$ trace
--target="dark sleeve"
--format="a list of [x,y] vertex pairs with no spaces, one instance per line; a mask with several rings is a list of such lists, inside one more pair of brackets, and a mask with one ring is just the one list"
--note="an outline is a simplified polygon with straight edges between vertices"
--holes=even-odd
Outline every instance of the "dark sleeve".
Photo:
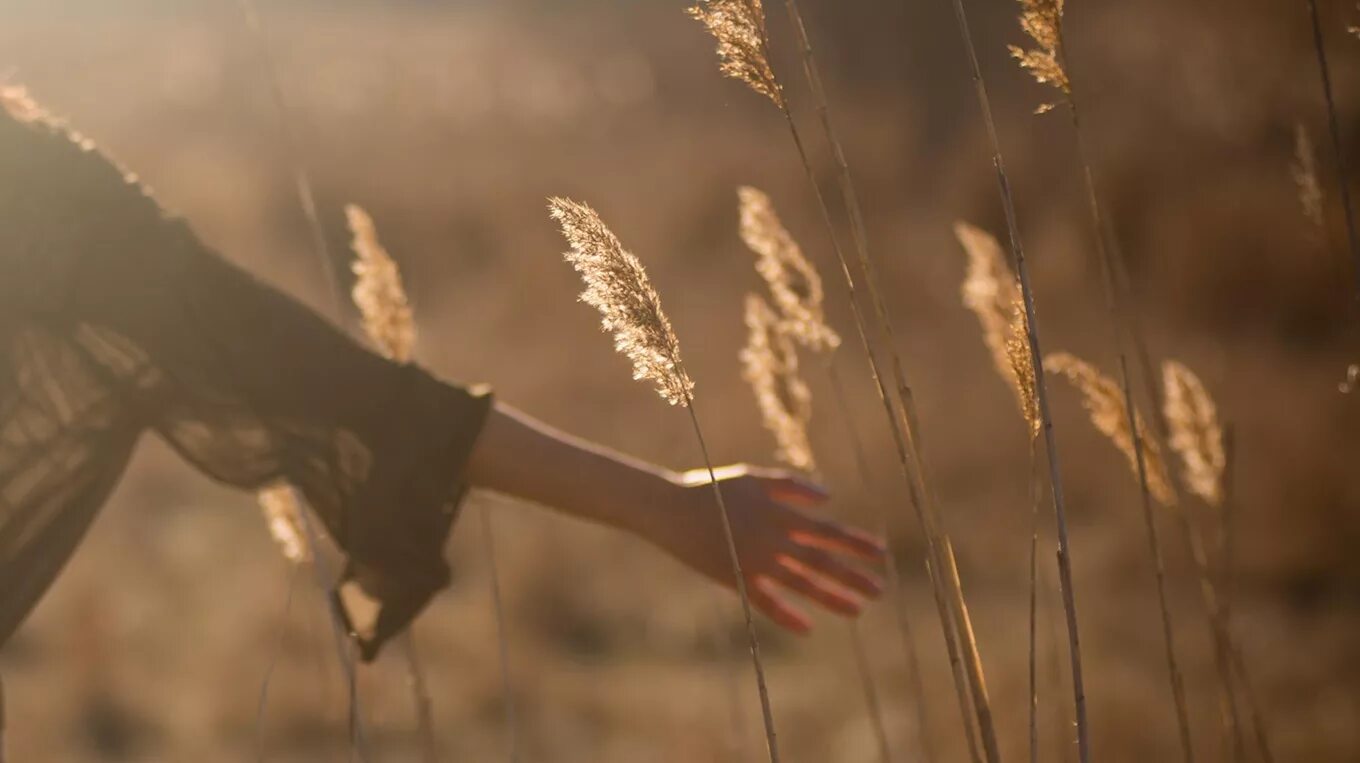
[[[64,541],[49,552],[35,547],[14,519],[33,513],[31,497],[0,504],[0,580],[10,582],[38,557],[53,571],[36,576],[34,599],[63,561],[124,464],[139,432],[157,432],[197,468],[225,483],[254,490],[282,480],[298,487],[348,560],[339,588],[356,582],[371,605],[348,613],[366,659],[404,627],[449,579],[442,548],[464,490],[462,471],[490,407],[489,392],[444,383],[418,367],[397,365],[368,352],[315,314],[216,256],[180,221],[168,218],[146,193],[103,157],[48,122],[26,124],[0,116],[0,219],[28,213],[20,248],[0,243],[0,266],[31,288],[0,287],[9,317],[0,316],[10,385],[0,389],[5,443],[23,418],[25,380],[47,398],[44,427],[56,430],[80,452],[57,472],[79,475],[89,499],[52,499],[40,511],[50,532]],[[44,460],[57,452],[39,438],[26,440],[15,458]],[[1,491],[24,477],[0,449]],[[0,602],[0,641],[9,634],[7,615]],[[39,348],[35,353],[17,351],[24,342]]]

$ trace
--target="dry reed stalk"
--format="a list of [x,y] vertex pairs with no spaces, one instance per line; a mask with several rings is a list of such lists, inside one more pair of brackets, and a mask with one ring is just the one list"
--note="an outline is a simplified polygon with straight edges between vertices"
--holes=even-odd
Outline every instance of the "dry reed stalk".
[[[913,693],[920,757],[926,763],[933,763],[936,757],[929,735],[930,726],[925,692],[916,643],[895,554],[889,554],[886,561],[886,592],[894,603],[894,611],[906,663],[908,683]],[[834,356],[827,356],[826,370],[840,419],[845,425],[860,484],[866,486],[872,484],[873,479],[863,439],[856,424],[839,374],[836,369]],[[880,533],[887,538],[889,530],[885,520],[880,527]],[[969,744],[976,744],[971,732],[968,736]],[[958,665],[957,657],[951,657],[951,665]],[[966,719],[968,710],[965,704],[963,711]],[[978,758],[975,749],[971,757]],[[886,510],[882,514],[886,521]]]
[[768,195],[752,187],[740,187],[738,191],[739,198],[740,234],[744,242],[758,257],[755,268],[767,285],[783,319],[785,331],[801,345],[815,352],[824,352],[836,349],[841,343],[839,335],[827,324],[824,307],[824,291],[820,275],[782,224]]
[[[1123,348],[1122,335],[1128,331],[1138,349],[1145,377],[1150,385],[1153,371],[1145,342],[1130,308],[1123,304],[1116,281],[1122,275],[1127,282],[1127,270],[1121,256],[1112,255],[1106,240],[1107,221],[1099,199],[1069,68],[1063,33],[1062,0],[1020,0],[1022,8],[1021,26],[1037,44],[1045,59],[1057,72],[1036,67],[1033,59],[1018,55],[1021,65],[1030,70],[1039,82],[1056,86],[1066,107],[1075,138],[1075,149],[1082,172],[1088,209],[1095,236],[1107,310],[1110,316],[1112,340],[1119,364],[1119,388],[1124,399],[1127,431],[1141,433],[1136,416],[1127,357]],[[1143,513],[1158,577],[1159,597],[1164,603],[1163,582],[1164,567],[1154,518],[1146,494],[1160,488],[1148,484],[1146,440],[1142,435],[1129,437],[1143,497]],[[1193,747],[1180,679],[1175,668],[1169,614],[1163,602],[1163,626],[1183,757],[1188,761],[1193,760]],[[1222,674],[1222,693],[1231,694],[1231,677]]]
[[[355,278],[350,297],[359,313],[362,331],[379,354],[399,364],[409,364],[413,359],[417,333],[414,318],[399,267],[381,243],[371,216],[358,205],[348,204],[344,209],[351,236],[351,248],[355,255],[351,268]],[[411,691],[424,758],[429,763],[439,759],[433,716],[433,703],[416,648],[413,628],[409,628],[399,637],[406,660],[408,686]],[[498,655],[503,667],[508,665],[508,640],[503,617],[502,599],[491,542],[485,542],[491,574],[490,586],[497,629]],[[511,762],[518,760],[514,740],[516,729],[508,666],[502,672],[506,729],[511,738],[510,757]],[[490,521],[485,507],[480,508],[486,534],[490,533]]]
[[[1064,375],[1082,392],[1084,405],[1093,423],[1130,461],[1140,488],[1141,505],[1150,551],[1153,561],[1164,648],[1183,758],[1192,762],[1194,756],[1183,677],[1176,654],[1174,633],[1166,591],[1164,555],[1161,550],[1160,537],[1151,503],[1153,495],[1165,506],[1175,505],[1175,498],[1158,448],[1149,444],[1142,417],[1136,412],[1128,385],[1122,387],[1088,364],[1066,353],[1058,353],[1045,359],[1045,369]],[[1127,381],[1127,366],[1121,353],[1121,369]]]
[[1217,507],[1222,504],[1224,493],[1223,482],[1226,459],[1222,428],[1218,421],[1217,410],[1213,400],[1199,378],[1186,365],[1167,359],[1163,364],[1164,409],[1163,413],[1170,430],[1169,446],[1181,457],[1183,466],[1182,479],[1188,490],[1201,498],[1210,506]]
[[875,265],[869,254],[867,230],[844,148],[830,114],[829,102],[802,14],[796,0],[784,0],[802,60],[804,74],[823,133],[835,163],[837,183],[848,219],[851,238],[874,311],[883,345],[891,361],[908,460],[907,471],[914,472],[918,494],[927,500],[921,507],[925,520],[922,525],[934,549],[940,569],[945,575],[945,586],[958,635],[962,642],[964,662],[984,753],[989,763],[997,763],[1000,757],[982,662],[973,631],[950,538],[939,519],[938,503],[926,484],[926,463],[916,407],[900,356]]
[[3,679],[0,679],[0,763],[4,763],[7,759],[6,754],[6,733],[5,696],[4,692]]
[[1339,117],[1336,105],[1330,69],[1325,47],[1323,31],[1316,0],[1307,0],[1312,32],[1312,38],[1327,115],[1334,160],[1336,164],[1336,178],[1343,210],[1356,290],[1356,298],[1360,300],[1360,232],[1357,228],[1352,201],[1349,172],[1344,150]]
[[807,429],[811,416],[811,391],[800,375],[798,357],[789,331],[781,324],[780,318],[764,299],[754,294],[747,294],[744,317],[749,339],[740,354],[743,379],[752,387],[765,428],[770,431],[777,443],[776,458],[799,470],[811,473],[817,469]]
[[1324,196],[1317,173],[1316,158],[1313,146],[1305,126],[1300,122],[1295,125],[1295,158],[1289,169],[1296,186],[1298,199],[1304,215],[1318,230],[1325,229],[1324,209]]
[[[755,391],[765,424],[779,443],[778,457],[805,472],[815,472],[815,462],[806,429],[811,416],[810,391],[798,374],[798,359],[794,341],[815,352],[826,353],[828,374],[859,461],[861,476],[867,485],[867,465],[856,428],[848,421],[849,411],[829,354],[840,346],[840,336],[827,324],[824,307],[824,291],[820,275],[782,223],[768,194],[746,185],[738,189],[740,234],[745,244],[757,255],[756,270],[769,289],[779,311],[779,316],[759,297],[747,296],[746,318],[750,338],[742,356],[744,375]],[[858,674],[883,763],[891,763],[891,749],[880,700],[858,622],[848,626]],[[919,679],[909,625],[901,624],[909,650],[909,670]]]
[[[1043,372],[1034,373],[1035,400],[1044,436],[1057,535],[1057,562],[1068,640],[1078,754],[1081,763],[1089,763],[1091,750],[1078,625],[1064,493],[1060,477],[1061,472],[1048,402],[1047,387]],[[990,98],[982,72],[963,0],[952,0],[957,25],[968,63],[975,94],[991,150],[998,190],[1007,226],[1025,313],[1025,330],[1030,360],[1043,357],[1039,341],[1036,301],[1033,294],[1012,191],[1003,156]],[[1044,18],[1061,17],[1061,0],[1049,0],[1034,5],[1034,18],[1023,26],[1036,30],[1032,36],[1041,45],[1040,54],[1056,53],[1055,38],[1057,23],[1042,23]],[[1065,92],[1070,87],[1055,55],[1025,56],[1022,51],[1020,58],[1043,75],[1043,80],[1052,82]]]
[[695,411],[694,385],[682,365],[678,340],[639,259],[627,251],[592,207],[559,197],[549,200],[550,215],[558,224],[571,249],[564,255],[586,284],[580,299],[600,311],[604,331],[613,335],[615,349],[632,361],[634,379],[652,381],[663,400],[686,408],[703,457],[720,516],[725,542],[743,612],[760,701],[770,763],[778,763],[779,757],[773,714],[750,601],[735,542],[730,518]]
[[[953,622],[957,614],[949,612],[949,602],[962,602],[961,590],[947,597],[941,588],[950,584],[938,574],[941,543],[934,531],[936,525],[927,515],[933,508],[926,506],[911,454],[915,452],[915,438],[904,429],[895,406],[901,398],[897,391],[906,388],[900,362],[893,353],[898,386],[891,388],[881,370],[859,300],[856,284],[847,257],[838,240],[830,209],[822,192],[803,139],[769,61],[769,41],[761,4],[752,0],[704,0],[690,12],[703,21],[717,40],[722,72],[747,83],[755,91],[771,99],[784,118],[840,265],[857,331],[869,362],[870,370],[888,421],[912,506],[927,543],[927,573],[936,596],[946,648],[953,666],[960,658]],[[828,109],[812,57],[811,47],[795,6],[786,5],[796,22],[805,70],[814,86],[814,97],[825,126],[829,126]],[[981,727],[991,730],[990,714],[984,686],[980,686],[981,664],[971,663],[966,671],[981,699],[973,705],[979,709]],[[969,683],[961,680],[955,670],[955,690],[963,710],[963,719],[972,749],[972,738],[968,719]],[[741,23],[709,23],[714,8],[734,9],[745,20]],[[842,173],[841,193],[853,195],[853,186],[848,183],[848,168],[838,141],[832,141]],[[863,226],[857,203],[846,205],[852,216],[852,232],[857,244],[863,244]],[[865,273],[880,321],[886,316],[870,270]],[[727,61],[735,52],[749,59],[743,66],[734,67]],[[859,245],[861,265],[867,262],[867,250]],[[740,72],[760,72],[760,76],[744,75]],[[960,616],[967,618],[966,606]],[[994,730],[990,747],[994,749]],[[974,754],[974,763],[982,760]],[[976,648],[967,651],[975,656]]]
[[[249,32],[255,39],[275,110],[285,159],[291,167],[299,205],[310,230],[314,254],[320,262],[333,314],[340,317],[343,299],[336,270],[318,213],[310,176],[300,158],[299,144],[293,129],[282,87],[264,25],[253,0],[237,0]],[[327,609],[338,657],[349,688],[349,719],[351,752],[362,760],[367,758],[367,746],[358,699],[357,670],[346,632],[343,617],[335,600],[331,599]],[[326,590],[331,579],[321,555],[315,555],[312,565],[319,590]],[[315,549],[315,537],[305,510],[299,513],[309,544]]]

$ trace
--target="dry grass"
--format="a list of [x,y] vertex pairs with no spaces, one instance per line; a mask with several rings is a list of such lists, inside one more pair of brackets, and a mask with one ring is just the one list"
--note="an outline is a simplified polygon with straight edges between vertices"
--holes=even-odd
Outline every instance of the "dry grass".
[[[769,134],[770,125],[693,64],[706,45],[669,10],[582,8],[582,26],[547,24],[509,5],[491,19],[464,9],[304,12],[280,20],[281,68],[305,124],[326,125],[326,137],[306,145],[331,240],[343,240],[336,199],[363,198],[411,275],[428,363],[452,377],[490,379],[507,398],[571,429],[662,461],[682,463],[689,445],[650,413],[648,395],[614,376],[607,349],[578,340],[584,323],[544,256],[557,248],[538,211],[544,189],[567,178],[628,222],[655,275],[665,280],[674,322],[705,395],[733,413],[711,421],[719,458],[741,460],[768,448],[733,360],[751,259],[732,236],[731,183],[749,178],[781,199],[782,218],[813,255],[818,211]],[[1355,572],[1347,492],[1355,449],[1354,397],[1334,393],[1354,349],[1330,330],[1340,313],[1300,231],[1298,205],[1277,144],[1298,115],[1297,84],[1315,75],[1262,9],[1161,3],[1137,9],[1093,1],[1068,31],[1127,30],[1119,39],[1082,41],[1084,79],[1108,96],[1089,100],[1098,166],[1131,244],[1131,274],[1148,300],[1147,335],[1198,371],[1241,434],[1234,620],[1282,760],[1343,761],[1355,759],[1353,647],[1358,620],[1343,591]],[[248,504],[199,481],[154,447],[142,458],[71,568],[0,661],[10,693],[10,740],[16,760],[102,760],[88,728],[118,728],[133,758],[218,761],[246,758],[261,656],[278,631],[286,644],[265,728],[274,760],[342,758],[343,712],[315,659],[320,602],[303,590],[291,619],[281,617],[283,567]],[[869,78],[849,50],[887,50],[885,25],[849,7],[826,18],[824,47],[854,83],[836,94],[865,191],[867,229],[883,245],[884,287],[902,321],[905,354],[922,360],[915,384],[985,656],[1005,760],[1024,759],[1024,440],[992,435],[1015,407],[976,346],[977,321],[957,308],[958,264],[911,253],[948,253],[950,221],[964,215],[999,229],[980,144],[948,68],[899,77],[896,56]],[[702,586],[631,543],[516,507],[495,507],[506,523],[507,614],[526,655],[518,683],[526,757],[565,761],[706,760],[721,756],[725,727],[705,714],[736,655],[714,656],[692,632],[711,620]],[[324,301],[268,150],[269,110],[243,98],[231,36],[195,20],[160,23],[150,14],[88,32],[22,17],[2,35],[23,76],[146,177],[216,245],[316,305]],[[1175,728],[1157,712],[1166,689],[1131,495],[1088,432],[1063,429],[1074,546],[1090,681],[1091,727],[1104,761],[1174,759]],[[1055,142],[1034,128],[1018,95],[1001,90],[996,101],[1014,164],[1046,337],[1094,359],[1109,342],[1089,303],[1097,291],[1069,214],[1076,197]],[[477,529],[462,522],[451,546],[458,580],[421,621],[442,741],[451,759],[503,760],[493,632]],[[790,758],[876,761],[843,638],[833,630],[806,643],[769,642],[771,690]],[[386,662],[360,676],[385,757],[415,756],[399,663]],[[862,631],[880,673],[892,740],[908,748],[911,698],[887,613],[871,612]],[[875,523],[862,508],[897,492],[855,478],[845,449],[817,439],[819,466],[838,489],[838,508]],[[967,758],[942,658],[922,663],[940,761]],[[1189,627],[1181,636],[1196,728],[1211,728],[1212,645]],[[1168,555],[1169,595],[1179,608],[1195,593],[1189,560]],[[909,615],[930,620],[929,586],[919,572],[903,580]],[[867,424],[877,402],[867,380],[849,375],[850,409]],[[1157,153],[1138,148],[1152,114],[1170,137]],[[875,473],[896,469],[890,446],[870,450]],[[920,550],[918,534],[898,528],[895,546]],[[815,439],[839,426],[819,405]],[[905,130],[904,92],[923,132]],[[979,5],[980,33],[1004,26]],[[927,40],[940,29],[923,24],[908,41]],[[826,312],[850,320],[836,292]],[[1343,125],[1356,110],[1340,88]],[[1200,743],[1206,760],[1218,752],[1208,732]],[[1338,73],[1352,53],[1337,46]]]

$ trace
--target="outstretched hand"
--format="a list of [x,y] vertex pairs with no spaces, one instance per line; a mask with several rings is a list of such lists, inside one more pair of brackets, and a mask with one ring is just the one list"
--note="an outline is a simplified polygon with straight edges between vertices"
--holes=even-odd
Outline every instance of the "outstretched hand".
[[[834,613],[849,617],[859,615],[865,598],[876,598],[882,591],[881,579],[871,569],[882,564],[886,552],[882,539],[812,512],[830,497],[822,487],[787,472],[737,465],[724,467],[715,471],[728,512],[745,582],[752,604],[781,626],[797,633],[807,632],[812,624],[807,615],[789,601],[791,591]],[[677,505],[665,507],[655,522],[641,533],[693,569],[730,588],[736,588],[734,576],[708,471],[704,469],[683,474],[675,499]]]

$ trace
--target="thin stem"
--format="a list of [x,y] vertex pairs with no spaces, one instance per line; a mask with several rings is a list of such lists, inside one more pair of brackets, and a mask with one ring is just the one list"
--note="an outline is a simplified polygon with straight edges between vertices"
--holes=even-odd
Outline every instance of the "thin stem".
[[1037,681],[1037,563],[1041,496],[1037,444],[1032,436],[1029,441],[1031,517],[1031,535],[1029,569],[1028,675],[1029,687],[1029,763],[1038,763],[1039,747],[1038,715],[1039,697]]
[[1057,557],[1060,585],[1068,634],[1079,759],[1083,763],[1090,762],[1090,738],[1082,666],[1064,494],[1045,377],[1042,371],[1042,350],[1040,345],[1036,304],[1018,225],[1018,218],[988,94],[962,0],[952,0],[956,19],[969,64],[971,77],[992,152],[992,158],[1025,309],[1027,342],[1036,366],[1035,388],[1047,458],[1057,533]]
[[3,679],[0,677],[0,763],[5,763],[6,759],[6,746],[5,739],[6,735],[5,706],[5,697]]
[[[1236,497],[1234,487],[1237,462],[1235,428],[1229,423],[1223,426],[1224,468],[1222,478],[1223,497],[1219,509],[1219,531],[1218,535],[1219,577],[1216,589],[1220,592],[1221,614],[1224,631],[1232,633],[1231,593],[1234,570],[1234,520]],[[1238,727],[1233,737],[1232,760],[1236,763],[1246,760],[1244,738]],[[1253,712],[1253,726],[1261,730],[1259,713]],[[1239,680],[1244,683],[1249,679],[1244,672],[1240,672]],[[1234,703],[1233,712],[1237,713],[1235,696],[1229,698]],[[1268,749],[1268,743],[1264,743],[1262,749]]]
[[1344,150],[1338,113],[1335,102],[1330,69],[1325,49],[1324,36],[1316,0],[1307,0],[1312,30],[1313,43],[1318,65],[1320,81],[1325,101],[1330,135],[1336,166],[1337,181],[1343,208],[1349,248],[1351,253],[1356,292],[1356,298],[1360,300],[1360,242],[1353,210],[1348,169]]
[[[896,557],[889,552],[886,562],[887,593],[895,604],[897,628],[900,635],[917,716],[916,720],[921,759],[925,763],[933,763],[935,756],[929,737],[929,727],[925,694],[915,639],[913,635]],[[872,475],[863,439],[855,422],[842,381],[836,367],[835,355],[827,356],[826,370],[840,419],[845,425],[860,484],[866,487],[872,483]],[[888,513],[881,510],[881,532],[884,537],[889,536]],[[882,719],[877,719],[876,726],[883,726]],[[973,743],[973,736],[969,733],[969,741]],[[965,704],[964,711],[966,721],[967,713]]]
[[[282,652],[298,576],[302,564],[292,564],[287,579],[285,600],[275,640],[261,685],[257,705],[255,724],[256,758],[262,763],[265,757],[264,744],[264,720],[268,697],[278,659]],[[0,712],[0,731],[3,730],[3,713]],[[3,754],[0,750],[0,763],[3,763]],[[0,697],[0,711],[3,703]]]
[[[741,566],[731,525],[730,517],[697,416],[692,395],[686,391],[685,404],[703,457],[719,512],[726,546],[735,579],[735,585],[740,598],[757,685],[767,745],[767,750],[771,763],[779,763],[779,757],[774,720],[761,653],[745,579]],[[677,353],[672,352],[672,358],[677,357]],[[682,368],[677,361],[676,368]]]
[[[850,224],[850,231],[860,268],[864,275],[882,339],[892,363],[898,402],[907,421],[912,422],[916,417],[901,359],[897,352],[894,334],[879,284],[876,269],[868,254],[867,233],[862,211],[842,144],[832,122],[828,101],[807,30],[796,0],[785,0],[785,7],[793,26],[800,51],[805,75],[819,119],[836,164],[838,184]],[[965,642],[964,662],[987,763],[998,763],[1000,756],[980,657],[969,619],[948,535],[937,525],[933,501],[928,504],[917,504],[930,549],[941,572],[945,573],[943,580],[957,619],[958,636]],[[909,425],[899,433],[903,452],[903,462],[910,483],[913,471],[918,485],[912,490],[930,500],[931,494],[924,489],[925,468],[918,449],[919,431]],[[882,390],[886,401],[890,397],[886,390]]]
[[872,680],[872,665],[869,659],[864,641],[861,627],[858,620],[852,620],[848,625],[850,633],[852,650],[862,687],[879,751],[879,756],[882,763],[892,763],[891,747],[883,720],[883,709],[876,687]]
[[424,763],[436,763],[439,759],[437,740],[434,732],[433,705],[415,643],[414,631],[408,627],[401,635],[399,639],[406,657],[408,686],[411,693],[415,708],[418,734],[420,738]]
[[870,373],[889,424],[902,474],[907,483],[910,501],[927,544],[926,572],[933,590],[947,652],[955,682],[955,691],[962,710],[964,729],[974,763],[980,763],[970,719],[968,686],[961,669],[959,653],[951,615],[940,587],[942,583],[936,573],[938,566],[930,561],[935,557],[936,539],[927,531],[920,496],[917,490],[907,452],[906,438],[899,424],[891,393],[888,388],[870,339],[863,311],[859,305],[855,280],[849,266],[849,261],[839,243],[828,205],[822,192],[800,133],[788,109],[783,107],[782,112],[830,237],[844,281],[856,329],[869,363]]
[[[505,733],[509,760],[513,763],[517,763],[521,760],[518,742],[518,727],[511,672],[508,641],[503,599],[496,554],[496,538],[492,516],[484,505],[481,509],[482,540],[486,553],[490,579],[489,590],[491,596],[497,631],[499,669],[503,692]],[[431,736],[430,745],[435,740]]]

